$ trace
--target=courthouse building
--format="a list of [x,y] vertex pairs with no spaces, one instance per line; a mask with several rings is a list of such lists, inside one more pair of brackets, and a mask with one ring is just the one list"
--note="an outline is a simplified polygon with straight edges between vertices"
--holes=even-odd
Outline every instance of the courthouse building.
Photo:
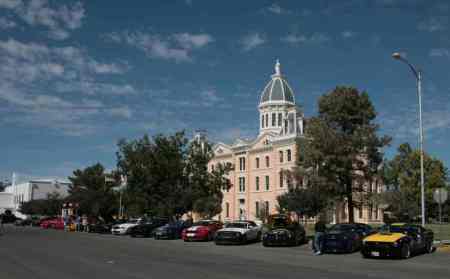
[[[296,140],[303,136],[304,124],[304,115],[301,109],[297,106],[294,92],[281,71],[280,62],[276,62],[275,71],[267,85],[263,89],[258,107],[259,113],[259,135],[252,140],[242,139],[236,139],[231,145],[220,142],[216,143],[213,148],[214,156],[208,165],[209,170],[213,170],[218,163],[230,163],[233,167],[228,176],[232,185],[230,189],[225,191],[222,206],[222,212],[218,217],[223,221],[228,221],[240,219],[259,220],[261,211],[272,213],[277,212],[277,196],[287,192],[289,186],[294,183],[283,175],[283,170],[289,170],[295,166],[298,152]],[[380,209],[373,207],[361,207],[355,209],[355,221],[362,222],[381,222],[382,216]],[[341,206],[332,217],[332,221],[344,221],[346,217],[345,207]],[[379,187],[375,185],[377,192]]]

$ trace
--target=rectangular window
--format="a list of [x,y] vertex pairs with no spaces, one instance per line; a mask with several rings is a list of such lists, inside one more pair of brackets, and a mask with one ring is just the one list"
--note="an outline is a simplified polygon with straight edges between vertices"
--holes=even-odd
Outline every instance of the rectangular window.
[[282,125],[282,113],[279,113],[278,116],[278,126],[281,127]]
[[261,127],[264,128],[264,115],[262,115],[261,122]]
[[256,191],[259,191],[260,186],[259,183],[260,185],[259,177],[258,175],[255,179]]
[[226,207],[226,216],[228,219],[229,215],[229,211],[230,207],[228,202],[225,203]]
[[270,180],[269,176],[265,176],[265,182],[266,190],[268,191],[270,188]]
[[276,126],[276,114],[274,113],[272,113],[272,125],[273,127]]
[[239,167],[240,171],[245,171],[245,157],[240,157],[239,160]]
[[283,163],[284,158],[283,157],[284,153],[283,155],[283,151],[279,151],[279,159],[280,163]]
[[266,127],[270,126],[268,124],[268,114],[266,114],[265,117],[265,127]]
[[245,192],[245,177],[240,177],[239,180],[239,191],[241,192]]
[[291,151],[289,148],[287,151],[287,160],[289,163],[292,159],[292,156]]
[[260,212],[259,203],[257,200],[255,203],[255,215],[258,219],[260,216]]
[[270,160],[269,156],[267,156],[265,157],[266,163],[266,167],[270,167]]
[[279,182],[280,184],[280,188],[284,187],[283,186],[284,179],[283,174],[281,171],[279,176],[280,180]]
[[379,209],[377,204],[375,207],[375,219],[378,220],[378,213]]
[[256,168],[259,168],[260,166],[260,159],[258,158],[256,158]]
[[373,206],[371,203],[369,206],[368,213],[368,217],[369,221],[372,220]]
[[359,206],[359,219],[362,219],[363,217],[363,207],[361,206]]

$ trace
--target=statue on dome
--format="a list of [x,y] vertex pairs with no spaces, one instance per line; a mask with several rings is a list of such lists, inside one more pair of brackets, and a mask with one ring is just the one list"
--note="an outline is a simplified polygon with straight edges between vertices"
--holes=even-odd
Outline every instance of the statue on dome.
[[275,66],[275,74],[277,75],[281,75],[280,64],[279,60],[277,59]]

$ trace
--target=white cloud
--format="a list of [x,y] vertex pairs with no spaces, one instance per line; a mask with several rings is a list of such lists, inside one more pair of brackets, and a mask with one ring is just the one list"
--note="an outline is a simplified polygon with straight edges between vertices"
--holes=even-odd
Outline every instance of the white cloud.
[[14,13],[26,23],[32,26],[41,26],[47,28],[49,37],[58,40],[64,40],[70,36],[70,30],[74,30],[81,27],[83,18],[85,17],[85,11],[81,2],[76,2],[70,5],[50,5],[47,0],[0,0],[0,8],[8,9]]
[[445,57],[450,58],[450,49],[441,48],[437,48],[435,49],[431,49],[429,55],[432,57]]
[[283,8],[277,3],[273,3],[272,5],[266,8],[266,10],[272,13],[279,15],[284,14],[288,14],[292,12],[288,10]]
[[240,42],[241,42],[242,46],[244,51],[248,51],[260,46],[267,42],[267,41],[265,38],[265,36],[259,33],[252,33],[243,37]]
[[184,48],[187,49],[200,48],[214,41],[214,40],[211,35],[207,34],[195,34],[197,35],[186,33],[181,33],[177,34],[172,35],[178,43]]
[[201,104],[204,106],[209,107],[213,106],[223,100],[222,99],[222,98],[218,96],[218,94],[216,90],[214,89],[207,89],[209,90],[205,90],[200,93],[201,100]]
[[353,37],[357,34],[355,32],[348,30],[344,30],[346,31],[341,32],[341,36],[345,39],[348,39]]
[[[34,43],[25,43],[11,39],[4,41],[0,41],[0,100],[13,110],[1,121],[34,127],[44,127],[70,135],[83,135],[98,131],[97,121],[92,121],[91,117],[101,115],[117,118],[129,119],[132,115],[130,110],[123,106],[106,106],[101,101],[79,99],[79,95],[94,94],[125,95],[134,94],[138,91],[132,85],[107,83],[98,81],[100,76],[124,73],[129,68],[128,64],[116,63],[103,63],[92,58],[84,50],[74,47],[50,47],[46,45]],[[73,92],[76,94],[63,94],[68,92]]]
[[418,24],[418,29],[422,31],[434,32],[438,31],[447,30],[448,20],[449,22],[448,17],[442,17],[438,16],[440,17],[431,17],[422,21]]
[[4,17],[0,17],[0,29],[4,29],[2,30],[8,29],[12,29],[18,26],[17,25],[15,22],[8,19]]
[[169,60],[174,60],[177,62],[187,62],[192,61],[192,50],[202,48],[214,41],[213,37],[211,35],[204,33],[199,34],[181,33],[174,34],[170,36],[164,37],[162,35],[139,32],[131,32],[125,31],[120,33],[115,32],[105,35],[105,39],[118,43],[123,43],[137,48],[143,51],[148,57]]
[[317,44],[321,44],[330,41],[331,39],[327,34],[321,33],[316,33],[318,32],[314,33],[310,36],[301,35],[293,33],[289,34],[281,39],[283,41],[292,44],[308,43]]

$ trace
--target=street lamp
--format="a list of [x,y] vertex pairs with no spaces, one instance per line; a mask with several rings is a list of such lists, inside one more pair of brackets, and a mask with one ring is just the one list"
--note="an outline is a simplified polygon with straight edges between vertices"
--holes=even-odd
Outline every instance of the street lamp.
[[422,111],[422,95],[421,91],[422,73],[420,69],[416,69],[410,62],[399,53],[395,51],[392,55],[393,58],[401,61],[407,64],[410,68],[416,78],[417,82],[417,89],[419,108],[419,138],[420,152],[420,156],[421,182],[420,180],[421,186],[421,216],[422,226],[426,225],[425,224],[425,206],[424,173],[424,161],[423,134]]

